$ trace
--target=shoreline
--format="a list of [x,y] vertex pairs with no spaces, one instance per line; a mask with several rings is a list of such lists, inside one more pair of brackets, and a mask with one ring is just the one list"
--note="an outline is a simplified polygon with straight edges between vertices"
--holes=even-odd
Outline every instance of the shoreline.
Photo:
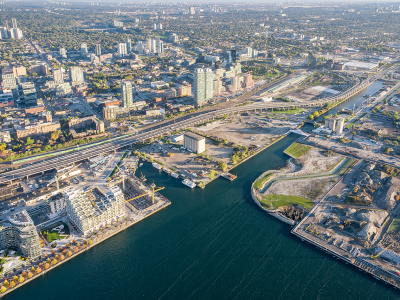
[[[333,187],[332,187],[318,199],[316,203],[305,217],[298,222],[292,220],[275,211],[268,210],[261,205],[254,195],[254,183],[271,170],[268,170],[262,173],[252,184],[251,191],[252,199],[261,209],[282,222],[292,226],[291,233],[300,239],[316,247],[316,248],[341,260],[345,263],[357,268],[359,271],[363,271],[371,275],[376,279],[390,285],[396,289],[400,289],[400,284],[387,280],[384,276],[385,274],[392,276],[389,272],[379,266],[370,263],[361,258],[355,257],[354,258],[343,255],[334,249],[330,249],[327,245],[325,246],[317,240],[315,240],[311,237],[306,236],[308,233],[298,232],[299,228],[307,218],[308,215],[312,214],[315,209],[321,204],[329,193],[337,184],[343,180],[343,176],[350,170],[348,169],[336,183]],[[359,162],[360,161],[356,161],[355,164]]]
[[58,261],[56,265],[51,265],[47,270],[43,270],[39,273],[35,273],[31,278],[25,278],[24,282],[18,283],[11,290],[8,286],[5,292],[0,294],[0,299],[12,292],[23,286],[27,283],[31,282],[43,275],[59,266],[68,261],[74,258],[80,254],[85,252],[93,247],[98,245],[104,241],[123,231],[136,224],[157,212],[158,212],[172,204],[166,197],[165,199],[165,204],[157,209],[146,215],[142,218],[136,221],[129,224],[127,220],[128,224],[111,234],[96,242],[91,239],[94,243],[92,245],[80,246],[82,247],[80,251],[73,253],[70,257],[66,257],[63,261]]

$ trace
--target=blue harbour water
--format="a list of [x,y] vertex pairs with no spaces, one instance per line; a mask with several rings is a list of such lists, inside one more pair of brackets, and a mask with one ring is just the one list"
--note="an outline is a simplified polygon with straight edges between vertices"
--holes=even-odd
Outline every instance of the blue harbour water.
[[[220,178],[214,181],[204,189],[189,189],[178,180],[156,170],[146,163],[140,169],[150,182],[154,181],[156,185],[167,187],[161,192],[171,201],[172,205],[62,265],[4,297],[8,300],[82,299],[89,300],[112,299],[247,299],[276,299],[289,300],[312,299],[337,300],[400,299],[399,292],[291,235],[289,226],[264,213],[253,203],[250,193],[251,184],[263,171],[284,166],[288,157],[282,151],[299,136],[292,134],[231,171],[239,176],[233,182]],[[374,93],[370,87],[365,93]]]

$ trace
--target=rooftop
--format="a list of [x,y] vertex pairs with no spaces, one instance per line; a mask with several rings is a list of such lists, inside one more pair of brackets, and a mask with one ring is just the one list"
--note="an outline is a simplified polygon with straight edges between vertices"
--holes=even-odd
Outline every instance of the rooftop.
[[205,139],[204,137],[194,133],[190,132],[185,132],[184,135],[196,140],[200,141]]
[[34,224],[26,211],[27,210],[22,210],[22,211],[15,213],[8,217],[8,219],[12,224],[17,225],[27,225]]

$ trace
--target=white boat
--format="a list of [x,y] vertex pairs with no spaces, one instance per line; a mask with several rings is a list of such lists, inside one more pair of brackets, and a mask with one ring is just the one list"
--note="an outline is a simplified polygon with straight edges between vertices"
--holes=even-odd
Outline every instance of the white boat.
[[140,162],[139,167],[143,166],[143,163],[141,163]]
[[162,168],[163,171],[168,174],[171,174],[171,171],[165,168]]
[[182,182],[183,184],[191,188],[193,188],[197,185],[196,184],[188,179],[184,179]]
[[152,163],[152,166],[157,169],[160,170],[163,168],[157,163]]
[[171,175],[171,176],[175,178],[179,178],[179,175],[176,173],[172,172]]

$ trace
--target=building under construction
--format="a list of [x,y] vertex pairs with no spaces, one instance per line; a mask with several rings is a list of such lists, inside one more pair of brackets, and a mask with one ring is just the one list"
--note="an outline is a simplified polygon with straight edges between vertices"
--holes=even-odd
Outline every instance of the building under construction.
[[[142,184],[138,183],[132,178],[126,178],[125,183],[121,182],[117,184],[123,192],[125,199],[133,199],[127,202],[130,208],[135,210],[139,212],[149,207],[154,204],[152,194],[151,192],[147,192],[143,188]],[[122,186],[125,185],[125,187]]]

